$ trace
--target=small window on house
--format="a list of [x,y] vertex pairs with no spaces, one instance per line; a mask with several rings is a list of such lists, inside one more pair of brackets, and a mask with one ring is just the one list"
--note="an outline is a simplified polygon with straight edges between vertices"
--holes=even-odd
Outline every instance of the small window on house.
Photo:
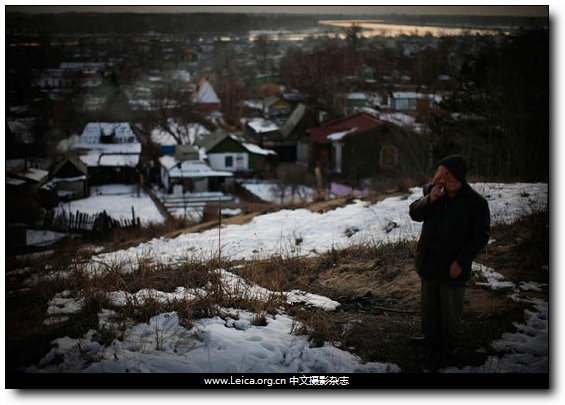
[[233,167],[233,156],[226,156],[225,159],[225,167]]
[[396,166],[398,159],[398,153],[396,147],[390,145],[386,145],[381,148],[380,155],[380,167],[385,168],[392,168]]

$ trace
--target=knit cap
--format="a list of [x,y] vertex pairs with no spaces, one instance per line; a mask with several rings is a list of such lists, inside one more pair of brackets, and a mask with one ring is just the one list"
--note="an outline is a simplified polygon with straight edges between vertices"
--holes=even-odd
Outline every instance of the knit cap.
[[468,167],[466,160],[460,155],[451,155],[440,159],[436,165],[436,169],[440,165],[445,167],[453,174],[456,179],[462,183],[466,183],[466,178]]

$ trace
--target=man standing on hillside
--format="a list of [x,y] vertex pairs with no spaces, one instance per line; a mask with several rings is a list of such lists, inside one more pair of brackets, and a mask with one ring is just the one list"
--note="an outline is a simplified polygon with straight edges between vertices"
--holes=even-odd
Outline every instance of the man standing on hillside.
[[412,220],[423,223],[417,246],[416,261],[416,268],[421,280],[421,323],[423,336],[413,338],[414,341],[442,350],[447,354],[452,353],[459,341],[460,326],[464,303],[465,286],[471,275],[471,266],[474,259],[485,247],[490,237],[490,213],[488,202],[467,184],[466,177],[468,166],[466,161],[461,155],[450,155],[437,162],[433,182],[423,187],[423,197],[410,204],[409,213]]

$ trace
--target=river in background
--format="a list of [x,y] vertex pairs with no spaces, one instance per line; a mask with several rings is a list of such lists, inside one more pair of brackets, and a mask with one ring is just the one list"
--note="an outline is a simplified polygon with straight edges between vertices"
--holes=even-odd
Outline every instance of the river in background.
[[348,28],[355,24],[359,25],[363,30],[363,37],[383,36],[392,37],[403,35],[420,36],[431,35],[437,37],[446,36],[471,35],[495,35],[501,32],[509,33],[500,29],[479,29],[464,27],[459,28],[435,26],[415,25],[408,25],[388,24],[381,20],[324,20],[319,22],[320,24],[346,28]]
[[479,29],[475,28],[463,27],[458,28],[452,27],[417,25],[411,25],[389,24],[381,20],[322,20],[318,23],[324,27],[296,32],[284,30],[272,30],[251,31],[249,37],[251,41],[256,40],[260,36],[268,36],[270,40],[277,40],[298,41],[313,37],[334,37],[345,38],[344,29],[349,28],[354,24],[358,25],[363,29],[362,36],[367,38],[376,36],[393,37],[404,35],[413,36],[426,36],[431,35],[435,37],[448,36],[473,35],[495,35],[501,33],[508,34],[509,30],[505,28]]

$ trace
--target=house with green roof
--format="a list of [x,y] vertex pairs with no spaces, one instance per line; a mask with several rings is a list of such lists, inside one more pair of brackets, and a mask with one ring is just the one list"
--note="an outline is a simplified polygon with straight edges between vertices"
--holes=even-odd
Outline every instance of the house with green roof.
[[254,173],[274,170],[278,162],[278,158],[277,153],[272,150],[262,148],[239,135],[218,131],[204,137],[198,141],[198,146],[204,149],[205,153],[205,158],[213,169],[241,173]]

